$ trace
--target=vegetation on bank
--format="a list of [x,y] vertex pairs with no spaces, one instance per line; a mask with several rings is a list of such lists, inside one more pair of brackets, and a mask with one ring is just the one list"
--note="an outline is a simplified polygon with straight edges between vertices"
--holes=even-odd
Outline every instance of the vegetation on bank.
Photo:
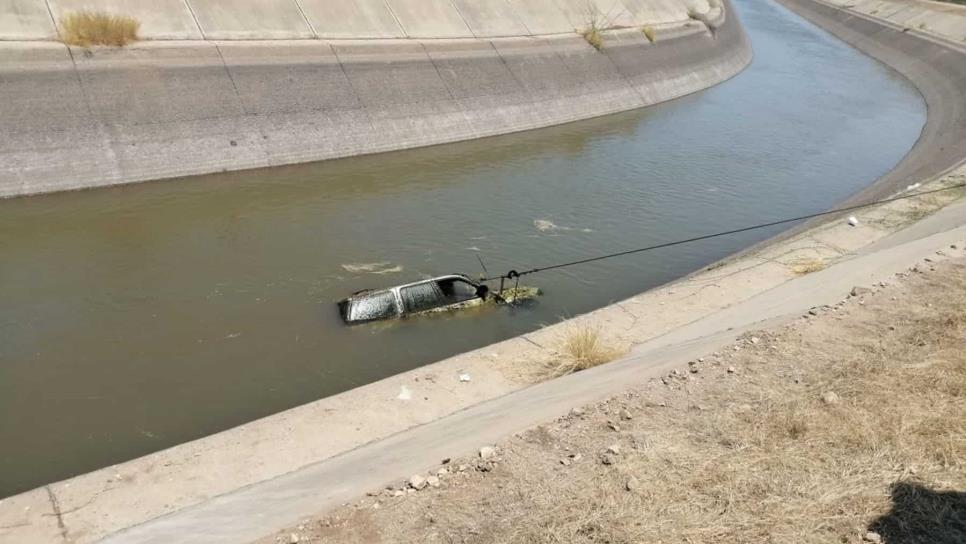
[[83,10],[65,14],[61,21],[62,39],[66,44],[84,47],[95,45],[101,45],[122,47],[130,43],[138,40],[138,31],[140,27],[140,23],[135,17]]

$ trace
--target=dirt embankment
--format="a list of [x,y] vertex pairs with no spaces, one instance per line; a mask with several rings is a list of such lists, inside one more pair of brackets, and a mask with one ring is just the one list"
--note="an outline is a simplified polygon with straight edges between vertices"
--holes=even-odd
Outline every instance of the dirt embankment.
[[659,379],[598,404],[574,408],[569,415],[529,430],[471,458],[449,460],[435,472],[371,493],[354,504],[290,528],[259,542],[368,543],[440,542],[599,543],[664,542],[811,542],[966,543],[966,249],[959,243],[885,284],[856,289],[836,306],[817,308],[790,326],[748,334],[730,349],[709,354]]

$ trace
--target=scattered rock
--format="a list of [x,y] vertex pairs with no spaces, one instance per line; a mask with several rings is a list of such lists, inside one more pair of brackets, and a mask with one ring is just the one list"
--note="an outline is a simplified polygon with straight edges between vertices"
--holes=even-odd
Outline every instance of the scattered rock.
[[408,483],[411,488],[416,490],[420,490],[427,486],[427,479],[418,474],[413,476],[409,479]]
[[571,460],[567,458],[564,458],[559,460],[560,464],[565,466],[569,466],[571,464]]
[[430,486],[435,488],[439,487],[441,482],[438,476],[433,475],[426,477],[426,483]]
[[440,468],[436,473],[437,476],[443,476],[449,474],[449,470],[448,469],[444,467],[445,468]]
[[300,536],[296,533],[291,533],[289,537],[289,543],[292,544],[298,544],[300,541]]
[[451,458],[447,457],[447,458],[442,459],[440,464],[445,465],[449,464],[451,462]]
[[459,374],[459,381],[462,382],[470,382],[471,378],[470,374],[464,373],[463,374]]
[[751,337],[750,341],[751,341],[752,344],[758,344],[760,341],[761,340],[757,337]]
[[614,444],[610,446],[609,446],[606,451],[611,454],[618,455],[621,453],[619,444]]
[[732,374],[736,372],[736,370],[734,366],[729,366],[727,369],[727,373]]
[[625,409],[622,409],[619,414],[621,419],[624,420],[631,420],[633,416],[630,412]]
[[404,490],[398,489],[394,491],[393,490],[392,496],[395,497],[399,497],[405,494]]
[[809,315],[816,316],[818,315],[818,311],[814,308],[812,308],[808,311]]
[[638,479],[632,476],[625,482],[625,489],[632,492],[636,491],[640,489],[640,483]]
[[574,462],[580,461],[582,458],[582,454],[578,453],[573,453],[575,454],[571,454],[570,457]]
[[462,464],[458,466],[457,470],[461,473],[466,472],[469,468],[469,466],[464,464]]
[[584,415],[584,411],[582,409],[578,408],[572,408],[570,412],[570,415],[578,417]]
[[480,449],[479,454],[480,458],[485,460],[494,458],[497,454],[496,448],[489,446],[485,446]]
[[611,421],[608,421],[607,424],[608,428],[616,432],[620,432],[620,427],[615,423]]
[[858,286],[854,286],[850,292],[850,295],[854,297],[862,296],[871,293],[871,289],[866,287]]
[[877,533],[872,531],[868,531],[863,536],[863,541],[879,544],[882,542],[882,537]]
[[823,402],[828,405],[832,405],[840,403],[840,397],[836,393],[832,391],[828,391],[823,394],[821,398]]
[[617,459],[613,454],[606,453],[601,456],[601,463],[605,465],[612,465],[617,463]]

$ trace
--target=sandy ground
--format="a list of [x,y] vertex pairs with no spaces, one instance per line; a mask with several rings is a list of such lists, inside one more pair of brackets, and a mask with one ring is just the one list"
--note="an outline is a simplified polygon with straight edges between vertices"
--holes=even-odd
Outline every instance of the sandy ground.
[[966,543],[966,261],[961,247],[945,250],[960,256],[941,262],[925,261],[870,290],[859,289],[836,306],[818,308],[787,326],[749,333],[727,350],[711,353],[646,384],[597,404],[576,407],[566,416],[521,433],[472,458],[441,460],[438,470],[374,491],[337,511],[317,516],[262,540],[258,544],[301,542],[324,543],[436,542],[440,543],[811,542]]

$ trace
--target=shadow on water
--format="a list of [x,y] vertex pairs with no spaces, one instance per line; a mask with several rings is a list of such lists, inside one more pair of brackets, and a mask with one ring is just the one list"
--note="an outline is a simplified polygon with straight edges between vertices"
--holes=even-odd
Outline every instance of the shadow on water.
[[869,524],[869,530],[880,534],[883,544],[966,544],[966,493],[958,491],[937,491],[917,483],[907,482],[894,483],[891,489],[892,510]]

